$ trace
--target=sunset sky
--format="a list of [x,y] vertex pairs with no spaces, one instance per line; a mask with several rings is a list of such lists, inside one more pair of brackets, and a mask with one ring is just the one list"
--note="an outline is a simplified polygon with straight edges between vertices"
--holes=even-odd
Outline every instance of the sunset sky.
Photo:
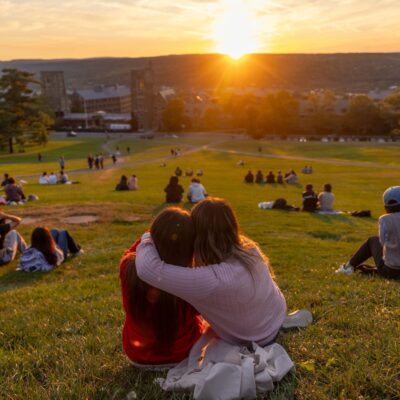
[[287,52],[308,53],[400,51],[400,31],[399,26],[400,0],[172,0],[0,0],[0,60],[20,58],[53,58],[111,56],[126,56],[130,57],[172,54],[222,52],[237,57],[247,52],[266,52],[283,53]]

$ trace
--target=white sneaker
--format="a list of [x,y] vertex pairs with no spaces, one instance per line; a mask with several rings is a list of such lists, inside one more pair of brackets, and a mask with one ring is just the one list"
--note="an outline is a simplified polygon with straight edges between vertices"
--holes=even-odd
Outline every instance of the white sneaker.
[[354,267],[350,265],[345,264],[341,264],[339,268],[334,272],[337,274],[341,274],[350,275],[354,273]]
[[297,310],[287,315],[282,325],[282,329],[304,328],[311,324],[313,322],[313,318],[312,314],[309,310],[303,309],[299,310]]
[[81,256],[85,254],[84,250],[82,248],[76,253],[74,253],[74,256]]

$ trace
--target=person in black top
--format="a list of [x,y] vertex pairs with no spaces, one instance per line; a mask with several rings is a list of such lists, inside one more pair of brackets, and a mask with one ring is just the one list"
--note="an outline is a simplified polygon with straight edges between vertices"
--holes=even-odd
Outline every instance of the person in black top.
[[23,238],[15,229],[19,224],[21,220],[19,217],[3,213],[0,209],[0,266],[7,264],[14,260],[15,257],[18,250],[21,252],[24,251],[27,246]]
[[282,172],[280,171],[279,170],[277,177],[277,182],[278,184],[282,184],[284,183],[283,178]]
[[124,175],[122,175],[120,181],[117,185],[115,189],[117,191],[125,191],[129,190],[128,183],[128,178]]
[[180,203],[182,200],[184,191],[183,187],[179,184],[179,180],[177,176],[172,176],[170,179],[169,184],[166,186],[164,190],[166,194],[166,203]]
[[4,187],[9,184],[9,174],[5,173],[4,175],[4,179],[1,184],[2,187]]
[[254,176],[251,171],[248,171],[248,172],[245,177],[244,180],[247,183],[254,183]]
[[261,171],[259,170],[256,175],[255,182],[259,184],[265,183],[264,182],[264,177]]
[[270,171],[266,178],[266,183],[270,184],[274,184],[275,182],[275,176],[272,171]]
[[305,189],[307,190],[302,194],[303,200],[303,204],[302,211],[312,212],[316,212],[318,202],[318,198],[317,194],[313,191],[313,185],[309,184],[307,184]]

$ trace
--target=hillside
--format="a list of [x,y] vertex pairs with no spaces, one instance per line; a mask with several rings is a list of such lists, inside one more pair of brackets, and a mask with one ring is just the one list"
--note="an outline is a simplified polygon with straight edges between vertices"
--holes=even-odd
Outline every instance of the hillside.
[[338,91],[362,92],[377,88],[386,88],[392,85],[400,85],[400,53],[361,53],[353,54],[255,54],[236,62],[225,56],[217,54],[167,56],[148,58],[109,58],[50,60],[20,60],[0,62],[0,69],[14,67],[36,73],[42,70],[64,70],[68,88],[76,88],[101,83],[112,83],[129,84],[129,70],[142,67],[151,59],[155,71],[157,83],[185,88],[214,88],[220,86],[250,86],[297,90],[308,90],[318,88],[328,88]]

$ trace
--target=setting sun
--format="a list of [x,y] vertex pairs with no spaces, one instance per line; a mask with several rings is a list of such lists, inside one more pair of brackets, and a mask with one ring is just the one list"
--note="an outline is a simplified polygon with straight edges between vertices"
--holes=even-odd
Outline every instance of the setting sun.
[[253,52],[257,50],[259,46],[257,38],[256,25],[256,17],[252,16],[241,0],[237,0],[225,1],[223,14],[217,19],[214,32],[214,40],[216,44],[216,51],[226,54],[237,60],[244,55]]

